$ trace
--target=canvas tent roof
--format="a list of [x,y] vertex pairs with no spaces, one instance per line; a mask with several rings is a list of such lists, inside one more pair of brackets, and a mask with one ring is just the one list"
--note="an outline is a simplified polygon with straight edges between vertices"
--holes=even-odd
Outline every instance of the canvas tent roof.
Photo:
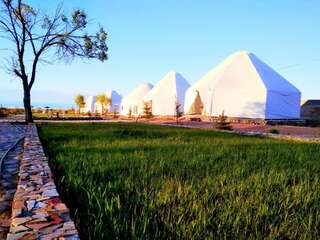
[[182,75],[174,71],[171,71],[165,75],[145,97],[144,96],[144,101],[151,101],[152,105],[151,106],[153,115],[168,116],[174,116],[176,112],[176,103],[180,103],[180,111],[183,111],[184,102],[185,98],[185,91],[189,88],[189,84]]
[[153,87],[153,85],[149,83],[144,83],[142,84],[141,84],[132,91],[124,98],[123,98],[122,102],[126,102],[139,101],[143,100],[143,98]]
[[139,114],[143,111],[143,107],[144,103],[143,104],[143,99],[153,87],[153,85],[149,83],[145,83],[141,84],[132,91],[124,98],[122,99],[121,106],[121,115],[125,115],[129,114],[130,108],[132,114]]
[[218,115],[225,111],[226,115],[233,117],[264,118],[267,119],[282,119],[299,118],[300,114],[300,102],[301,94],[299,90],[258,58],[253,54],[245,51],[241,51],[232,55],[208,73],[191,87],[188,90],[186,94],[185,113],[191,113],[191,107],[195,100],[196,92],[198,92],[202,101],[205,113],[213,116]]

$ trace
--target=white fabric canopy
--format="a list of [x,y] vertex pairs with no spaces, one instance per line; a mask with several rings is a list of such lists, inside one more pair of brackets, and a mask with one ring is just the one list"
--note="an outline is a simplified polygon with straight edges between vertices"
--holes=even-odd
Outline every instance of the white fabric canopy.
[[143,113],[144,109],[144,103],[143,99],[150,91],[153,87],[153,85],[149,83],[144,83],[136,87],[129,95],[124,98],[123,99],[121,103],[121,115],[128,115],[131,110],[131,115],[138,115]]
[[203,106],[202,113],[213,116],[218,116],[224,111],[227,116],[234,117],[273,119],[295,119],[300,117],[300,101],[301,95],[300,91],[285,79],[267,65],[257,58],[254,54],[243,51],[241,51],[232,55],[207,74],[187,90],[184,110],[186,114],[190,114],[195,113],[193,105],[197,95],[200,95]]
[[144,102],[151,102],[152,114],[160,116],[174,116],[176,113],[176,103],[180,104],[180,111],[183,112],[183,109],[185,97],[185,92],[190,87],[189,83],[185,80],[183,76],[177,72],[171,71],[162,79],[155,86],[144,98]]

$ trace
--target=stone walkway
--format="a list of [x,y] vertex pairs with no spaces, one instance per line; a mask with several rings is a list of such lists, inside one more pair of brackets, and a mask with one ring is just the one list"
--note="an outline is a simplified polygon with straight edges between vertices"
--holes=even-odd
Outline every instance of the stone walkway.
[[0,126],[0,239],[6,239],[7,234],[9,231],[11,219],[12,202],[17,186],[18,175],[20,162],[21,158],[22,148],[22,139],[25,133],[25,126],[15,126],[8,123],[2,123]]
[[77,231],[73,222],[70,217],[69,210],[61,201],[55,185],[48,161],[44,154],[41,143],[39,139],[35,125],[14,125],[2,122],[0,125],[0,215],[0,240],[5,239],[23,240],[27,239],[31,240],[42,239],[56,239],[75,240],[79,239]]
[[9,148],[15,144],[17,140],[24,136],[25,130],[25,126],[23,125],[12,125],[9,123],[0,123],[0,160]]
[[3,160],[2,165],[2,171],[0,177],[0,239],[5,239],[8,233],[10,228],[11,218],[11,214],[13,198],[16,191],[18,178],[19,167],[21,158],[22,148],[22,141],[20,141],[12,150],[8,152]]

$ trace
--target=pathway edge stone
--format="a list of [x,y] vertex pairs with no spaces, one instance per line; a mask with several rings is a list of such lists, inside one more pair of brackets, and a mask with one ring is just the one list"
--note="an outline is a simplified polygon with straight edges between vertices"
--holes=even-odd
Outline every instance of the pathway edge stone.
[[32,124],[27,126],[23,147],[24,147],[20,166],[17,190],[14,196],[12,208],[12,215],[10,229],[7,239],[69,239],[71,240],[80,239],[74,223],[71,219],[69,210],[61,200],[56,188],[48,161],[44,153],[43,148],[38,135],[36,125]]

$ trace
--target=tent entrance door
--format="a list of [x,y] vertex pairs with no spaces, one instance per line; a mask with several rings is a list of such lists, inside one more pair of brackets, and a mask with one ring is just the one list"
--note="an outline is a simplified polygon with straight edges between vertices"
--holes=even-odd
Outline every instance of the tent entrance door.
[[199,92],[197,90],[197,94],[192,104],[188,113],[191,114],[198,115],[202,114],[204,106],[203,107],[203,103],[200,96]]

